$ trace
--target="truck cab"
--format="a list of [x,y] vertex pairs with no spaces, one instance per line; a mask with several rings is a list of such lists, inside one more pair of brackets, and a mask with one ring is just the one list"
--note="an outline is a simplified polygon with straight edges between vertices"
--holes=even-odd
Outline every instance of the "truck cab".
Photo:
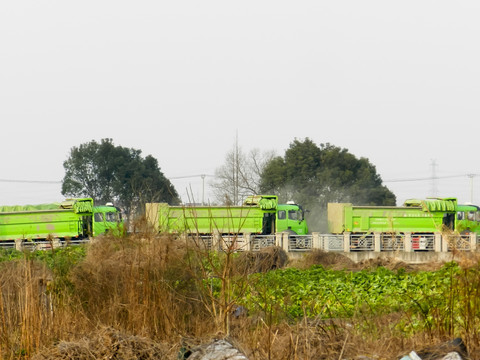
[[307,224],[305,220],[304,211],[300,205],[295,204],[291,202],[286,203],[288,204],[278,204],[277,209],[277,223],[276,227],[278,232],[283,232],[285,231],[293,234],[302,235],[306,235],[308,232],[308,228]]
[[119,208],[110,203],[105,204],[107,205],[94,206],[93,211],[94,218],[93,225],[93,237],[103,234],[114,232],[115,234],[119,234],[123,232],[123,226],[124,226],[121,212]]
[[455,228],[458,232],[463,234],[467,234],[471,232],[479,233],[480,229],[480,207],[475,205],[467,204],[458,204],[457,207],[457,214],[455,224],[456,222]]

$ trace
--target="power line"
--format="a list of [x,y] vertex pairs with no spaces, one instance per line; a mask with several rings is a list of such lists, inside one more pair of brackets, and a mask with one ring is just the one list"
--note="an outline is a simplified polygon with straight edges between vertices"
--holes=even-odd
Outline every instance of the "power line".
[[171,177],[170,180],[180,179],[191,178],[201,178],[202,180],[202,188],[201,203],[204,204],[205,204],[205,177],[213,177],[213,175],[205,174],[201,174],[199,175],[190,175],[174,177]]
[[467,177],[474,176],[478,176],[478,174],[464,174],[462,175],[439,176],[431,177],[413,178],[399,179],[385,180],[382,182],[404,182],[423,181],[430,181],[433,179],[441,179],[454,178]]
[[[12,179],[0,179],[0,182],[9,183],[19,183],[40,184],[61,184],[62,182],[63,181],[43,180],[32,180]],[[204,174],[200,174],[198,175],[190,175],[168,178],[171,179],[196,178],[197,177],[201,178],[208,177],[212,177],[215,175]]]
[[431,196],[433,197],[437,196],[437,181],[436,168],[437,166],[436,161],[434,158],[431,162],[431,166],[432,170],[431,175]]
[[200,174],[198,175],[190,175],[174,177],[170,177],[169,179],[178,179],[191,178],[202,177],[200,178],[207,177],[212,177],[215,175],[204,174]]
[[50,181],[32,180],[24,180],[4,179],[0,179],[0,182],[13,183],[21,183],[40,184],[59,184],[62,182],[60,181]]
[[470,179],[470,202],[473,203],[473,187],[474,189],[473,182],[473,178],[477,175],[473,174],[467,174],[467,175]]
[[[399,182],[429,181],[433,179],[439,179],[456,178],[465,177],[472,178],[480,174],[474,174],[470,173],[468,174],[456,175],[427,177],[415,178],[409,178],[397,179],[383,180],[384,183]],[[11,183],[20,183],[43,184],[58,184],[62,183],[61,181],[39,180],[31,180],[9,179],[0,179],[0,182]],[[198,178],[210,177],[214,177],[214,175],[206,174],[199,174],[197,175],[190,175],[174,177],[170,177],[169,179],[176,179],[193,178],[200,177]]]

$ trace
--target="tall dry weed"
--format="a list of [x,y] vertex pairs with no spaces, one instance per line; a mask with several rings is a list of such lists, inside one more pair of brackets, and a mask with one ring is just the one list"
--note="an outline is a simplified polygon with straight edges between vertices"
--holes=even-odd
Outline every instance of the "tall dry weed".
[[195,289],[195,283],[186,265],[186,250],[184,245],[170,236],[157,236],[145,234],[138,234],[130,237],[103,239],[92,244],[85,259],[73,272],[72,277],[76,295],[86,315],[92,322],[115,327],[154,338],[164,339],[190,332],[205,321],[202,318],[201,303]]
[[13,355],[22,356],[30,354],[41,344],[43,339],[51,337],[55,317],[53,301],[48,288],[51,281],[51,273],[41,264],[35,261],[23,259],[0,264],[0,317],[1,321],[0,346],[0,358],[7,358]]

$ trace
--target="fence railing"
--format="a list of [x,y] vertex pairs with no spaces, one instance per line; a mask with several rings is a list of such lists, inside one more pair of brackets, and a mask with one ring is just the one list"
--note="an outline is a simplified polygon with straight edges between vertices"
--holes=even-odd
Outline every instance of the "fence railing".
[[16,240],[0,241],[0,248],[5,249],[14,249],[22,251],[25,250],[35,251],[36,250],[46,250],[54,248],[60,248],[62,247],[79,245],[87,243],[91,240],[87,239],[70,239],[66,240],[62,239],[56,239],[48,240],[40,239],[42,240],[30,239],[27,240],[23,239],[18,239]]
[[211,236],[213,248],[226,250],[226,249],[258,251],[265,247],[276,246],[282,247],[286,252],[306,252],[316,249],[333,252],[391,252],[395,251],[410,252],[446,252],[454,250],[461,251],[475,251],[479,246],[480,238],[476,234],[454,235],[437,233],[433,234],[385,234],[381,233],[365,234],[327,234],[313,233],[309,235],[290,235],[286,233],[280,233],[273,235],[253,235],[247,234],[242,237],[235,238],[236,244],[232,246],[232,240],[218,235],[215,241],[215,236]]
[[[326,234],[314,233],[307,235],[290,235],[286,233],[279,233],[272,235],[256,235],[252,234],[230,235],[189,236],[197,245],[209,249],[213,249],[237,251],[259,251],[264,248],[275,246],[281,247],[288,252],[307,252],[316,249],[333,252],[390,252],[394,251],[413,252],[419,251],[428,252],[471,251],[476,251],[479,247],[480,237],[473,233],[464,235],[456,234],[413,234],[409,233],[401,234],[386,234],[382,233],[364,234]],[[55,239],[51,241],[43,240],[20,240],[0,242],[0,248],[14,248],[18,250],[43,250],[87,243],[89,239],[77,240],[68,240]]]
[[286,233],[278,233],[274,235],[261,235],[245,234],[241,236],[228,236],[216,235],[208,236],[208,243],[211,249],[215,249],[239,251],[258,251],[266,247],[277,246],[281,247],[288,252],[307,252],[316,249],[333,252],[390,252],[394,251],[413,252],[419,251],[424,252],[446,252],[454,250],[461,251],[475,251],[480,240],[475,234],[462,235],[422,234],[385,234],[381,233],[367,234],[326,234],[314,233],[307,235],[290,235]]

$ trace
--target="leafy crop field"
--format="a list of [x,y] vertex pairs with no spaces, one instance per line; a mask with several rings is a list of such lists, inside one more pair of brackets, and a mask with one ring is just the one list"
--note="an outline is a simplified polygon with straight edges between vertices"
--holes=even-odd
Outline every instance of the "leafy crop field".
[[401,271],[393,272],[382,267],[354,272],[329,270],[320,265],[304,270],[292,268],[252,276],[250,280],[251,285],[245,295],[242,304],[254,313],[256,309],[264,309],[268,307],[268,303],[278,305],[278,309],[287,319],[296,319],[304,317],[321,319],[340,318],[353,318],[366,312],[376,315],[386,314],[402,311],[421,312],[435,305],[441,305],[452,286],[453,279],[461,275],[461,269],[454,263],[446,264],[440,271],[430,272],[408,273]]
[[0,259],[0,359],[90,359],[102,357],[151,359],[155,358],[178,359],[182,351],[214,338],[228,338],[251,359],[349,359],[361,356],[378,359],[395,359],[412,350],[430,346],[458,337],[463,338],[472,359],[478,359],[480,320],[480,265],[475,259],[462,259],[439,265],[434,270],[422,271],[400,266],[393,268],[377,265],[342,269],[337,262],[312,260],[330,257],[307,255],[303,260],[293,264],[282,258],[279,250],[254,254],[236,253],[227,248],[220,252],[209,252],[196,240],[184,240],[144,233],[124,238],[104,237],[86,246],[34,252],[1,251]]

